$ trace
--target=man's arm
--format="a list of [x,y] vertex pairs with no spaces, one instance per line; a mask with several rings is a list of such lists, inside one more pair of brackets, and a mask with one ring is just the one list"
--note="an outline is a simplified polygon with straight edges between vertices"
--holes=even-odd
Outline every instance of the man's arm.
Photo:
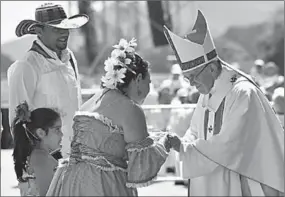
[[35,93],[38,77],[38,76],[35,70],[32,66],[26,62],[16,62],[12,65],[8,71],[8,75],[9,97],[9,119],[10,125],[12,124],[13,120],[15,117],[15,110],[17,106],[18,105],[25,100],[28,104],[30,109],[34,109],[33,102],[33,98]]

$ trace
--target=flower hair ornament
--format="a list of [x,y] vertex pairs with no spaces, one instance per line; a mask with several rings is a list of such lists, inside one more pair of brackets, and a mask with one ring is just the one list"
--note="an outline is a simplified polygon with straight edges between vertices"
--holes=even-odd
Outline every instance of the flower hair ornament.
[[120,83],[124,83],[123,79],[125,78],[125,74],[128,70],[134,74],[136,74],[136,72],[127,65],[131,65],[136,66],[132,63],[132,59],[136,58],[135,57],[135,49],[137,45],[136,41],[137,40],[133,38],[131,41],[127,42],[127,40],[123,39],[120,40],[118,45],[114,45],[113,48],[115,48],[112,52],[110,57],[104,62],[105,67],[104,68],[106,72],[105,76],[102,76],[101,80],[104,87],[111,89],[116,89],[117,84]]
[[29,136],[28,133],[34,137],[36,139],[38,139],[38,137],[33,134],[26,126],[26,123],[31,122],[31,110],[30,112],[29,107],[26,101],[22,102],[24,103],[19,104],[16,108],[16,116],[17,120],[15,124],[22,124],[25,130],[26,135],[30,141],[32,141]]

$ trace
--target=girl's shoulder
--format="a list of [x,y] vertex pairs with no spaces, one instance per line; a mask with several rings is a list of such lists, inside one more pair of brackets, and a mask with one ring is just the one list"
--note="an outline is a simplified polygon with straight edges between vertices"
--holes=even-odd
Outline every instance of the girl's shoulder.
[[30,158],[30,162],[29,162],[31,166],[36,167],[40,167],[48,165],[56,165],[57,163],[57,161],[47,152],[43,150],[39,149],[34,149],[31,154]]

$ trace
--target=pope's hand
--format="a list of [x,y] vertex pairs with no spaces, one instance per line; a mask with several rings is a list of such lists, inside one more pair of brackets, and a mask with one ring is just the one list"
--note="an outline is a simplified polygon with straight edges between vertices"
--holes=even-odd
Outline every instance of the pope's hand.
[[181,140],[177,135],[175,135],[171,134],[173,135],[168,135],[168,139],[171,145],[171,146],[175,151],[180,152]]

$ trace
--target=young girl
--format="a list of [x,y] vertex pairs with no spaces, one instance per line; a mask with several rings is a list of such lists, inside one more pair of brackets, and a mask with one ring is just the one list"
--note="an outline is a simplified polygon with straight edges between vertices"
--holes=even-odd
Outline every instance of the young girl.
[[45,196],[58,163],[50,154],[60,149],[61,140],[63,135],[61,131],[62,123],[59,113],[49,108],[39,108],[30,112],[27,103],[25,102],[17,106],[16,111],[16,116],[13,122],[12,128],[14,136],[14,150],[13,154],[14,162],[14,166],[19,185],[21,196]]

